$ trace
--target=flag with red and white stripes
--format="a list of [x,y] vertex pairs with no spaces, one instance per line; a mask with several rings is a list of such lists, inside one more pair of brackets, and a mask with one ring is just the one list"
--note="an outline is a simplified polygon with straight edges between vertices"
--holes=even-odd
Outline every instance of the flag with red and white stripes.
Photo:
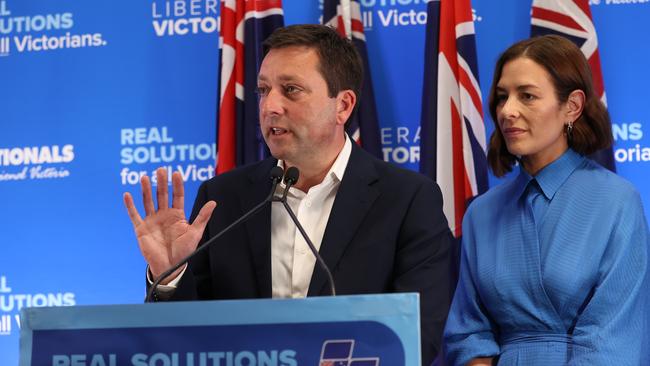
[[486,150],[486,135],[483,117],[481,92],[479,85],[475,33],[470,0],[435,0],[428,3],[428,14],[426,32],[424,81],[422,103],[420,157],[420,171],[435,180],[441,188],[443,196],[443,209],[453,235],[457,238],[462,235],[462,219],[470,200],[488,189]]
[[225,0],[221,1],[220,30],[219,99],[217,118],[217,173],[223,173],[237,166],[261,160],[269,155],[259,127],[258,101],[256,92],[257,88],[257,76],[263,56],[262,43],[275,29],[283,26],[283,12],[281,0],[257,0],[253,1],[237,0]]
[[379,125],[372,82],[365,36],[360,4],[357,0],[324,0],[322,23],[337,29],[341,36],[351,40],[362,58],[364,70],[364,75],[358,109],[350,118],[346,127],[348,134],[367,151],[381,159],[382,155],[379,131]]
[[[532,4],[531,27],[531,36],[538,36],[548,34],[554,34],[563,36],[569,39],[579,47],[587,59],[590,66],[595,89],[602,101],[606,106],[606,98],[598,48],[598,41],[595,26],[593,22],[588,0],[534,0]],[[608,148],[595,153],[589,156],[611,171],[615,171],[615,163],[612,149]]]

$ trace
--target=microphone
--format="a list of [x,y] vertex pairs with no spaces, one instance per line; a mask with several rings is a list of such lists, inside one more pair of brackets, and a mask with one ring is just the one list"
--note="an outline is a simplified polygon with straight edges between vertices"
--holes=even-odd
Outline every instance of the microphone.
[[294,185],[298,181],[299,175],[299,170],[295,167],[289,167],[285,174],[284,180],[286,187],[281,198],[275,198],[272,200],[281,202],[308,245],[310,250],[312,252],[321,268],[326,272],[330,286],[330,291],[332,296],[336,296],[335,284],[330,270],[317,250],[293,211],[287,201],[287,195],[290,187]]
[[282,167],[275,165],[270,172],[270,178],[272,182],[272,188],[266,199],[251,209],[243,215],[200,246],[194,251],[159,276],[153,283],[148,290],[145,298],[145,302],[150,302],[155,291],[160,282],[170,275],[179,268],[188,262],[193,257],[207,248],[219,238],[232,229],[245,221],[258,212],[268,203],[274,201],[274,194],[277,186],[281,180],[284,172]]

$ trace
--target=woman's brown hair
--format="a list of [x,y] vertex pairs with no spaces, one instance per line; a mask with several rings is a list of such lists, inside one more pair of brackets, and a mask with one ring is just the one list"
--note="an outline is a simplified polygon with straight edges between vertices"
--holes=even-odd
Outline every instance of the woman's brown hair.
[[570,148],[583,155],[587,155],[604,148],[610,147],[613,142],[610,119],[606,108],[597,95],[594,88],[589,65],[581,50],[571,41],[563,37],[555,35],[547,35],[521,41],[513,45],[504,52],[496,63],[493,80],[489,94],[489,109],[495,128],[490,138],[488,150],[488,162],[495,176],[499,177],[511,171],[517,158],[508,151],[499,127],[496,114],[497,101],[495,92],[505,64],[520,57],[527,58],[535,62],[546,70],[549,74],[560,104],[565,103],[573,90],[582,90],[585,95],[585,102],[582,114],[574,123],[572,132],[568,142]]

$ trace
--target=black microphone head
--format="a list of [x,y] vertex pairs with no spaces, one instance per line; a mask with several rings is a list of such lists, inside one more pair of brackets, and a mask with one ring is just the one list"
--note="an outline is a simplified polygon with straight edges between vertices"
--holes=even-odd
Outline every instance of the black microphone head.
[[276,165],[271,169],[270,174],[270,178],[273,182],[274,183],[278,183],[281,181],[284,174],[284,171],[282,167]]
[[299,177],[299,170],[295,167],[292,166],[287,169],[285,174],[284,179],[285,184],[289,185],[293,185],[294,184],[298,181]]

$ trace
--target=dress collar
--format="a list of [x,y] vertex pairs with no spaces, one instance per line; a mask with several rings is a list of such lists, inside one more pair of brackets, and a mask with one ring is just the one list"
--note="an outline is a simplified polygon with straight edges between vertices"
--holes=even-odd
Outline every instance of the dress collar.
[[557,191],[573,172],[573,171],[583,163],[586,158],[569,148],[557,159],[539,171],[537,175],[533,177],[520,165],[519,170],[519,174],[515,181],[516,193],[516,197],[521,197],[531,180],[535,179],[539,185],[543,194],[547,199],[551,200]]

